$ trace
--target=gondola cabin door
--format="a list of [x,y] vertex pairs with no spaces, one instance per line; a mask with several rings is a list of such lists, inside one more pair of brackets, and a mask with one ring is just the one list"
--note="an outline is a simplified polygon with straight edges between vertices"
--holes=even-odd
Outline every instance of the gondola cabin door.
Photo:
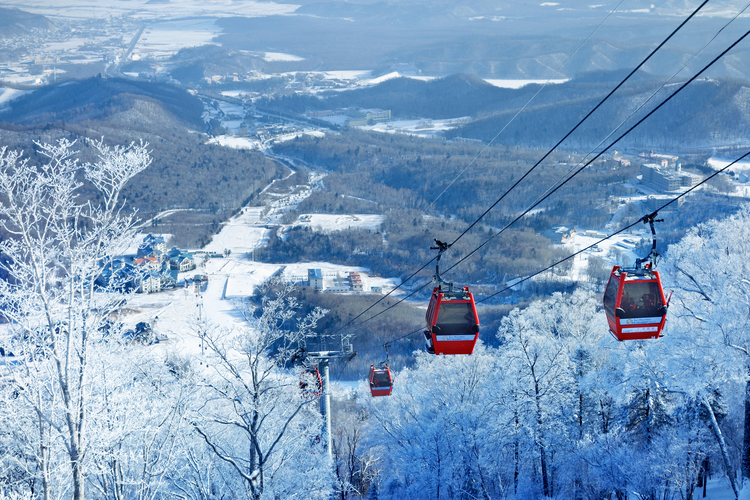
[[623,269],[619,266],[614,266],[603,299],[604,307],[610,332],[619,340],[658,339],[665,323],[667,311],[667,307],[658,271],[648,270]]
[[466,286],[456,291],[443,291],[440,287],[436,287],[433,291],[426,315],[427,330],[426,335],[431,337],[434,354],[452,355],[467,354],[472,354],[478,338],[479,328],[479,321],[473,295]]

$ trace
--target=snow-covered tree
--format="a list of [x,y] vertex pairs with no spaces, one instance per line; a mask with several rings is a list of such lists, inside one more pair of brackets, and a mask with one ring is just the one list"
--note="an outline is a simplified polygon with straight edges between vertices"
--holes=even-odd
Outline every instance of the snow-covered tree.
[[[584,378],[595,368],[599,354],[595,352],[603,333],[603,325],[598,317],[595,300],[590,291],[580,290],[572,295],[554,294],[550,299],[535,302],[523,310],[516,309],[504,319],[498,333],[501,343],[499,354],[506,367],[502,385],[505,404],[526,431],[529,439],[521,449],[535,450],[534,455],[527,457],[526,464],[537,464],[524,477],[533,482],[522,489],[539,487],[539,494],[553,497],[555,490],[553,470],[561,472],[555,476],[560,479],[558,487],[568,491],[580,487],[580,480],[574,477],[584,466],[573,454],[574,444],[588,434],[595,421],[595,399],[584,386]],[[515,468],[520,471],[522,467],[518,463]],[[539,478],[539,484],[532,478]]]
[[479,342],[472,356],[434,356],[418,353],[416,367],[402,371],[396,376],[397,386],[390,398],[368,398],[366,407],[372,415],[373,427],[368,439],[382,457],[381,481],[377,491],[379,498],[445,499],[498,497],[507,484],[512,484],[512,473],[501,464],[512,462],[512,453],[504,445],[508,438],[501,428],[495,392],[503,371],[496,357],[492,355]]
[[238,480],[236,488],[254,499],[277,498],[328,498],[332,490],[334,477],[321,441],[322,420],[317,408],[317,399],[305,398],[300,390],[299,375],[289,374],[285,367],[298,351],[305,338],[309,337],[324,312],[318,308],[302,318],[297,318],[299,305],[292,295],[292,287],[274,279],[265,285],[260,294],[261,303],[257,308],[246,302],[236,304],[245,322],[233,328],[216,327],[205,330],[206,360],[210,368],[199,375],[196,392],[191,399],[196,404],[188,410],[195,430],[218,459],[229,465]]
[[662,266],[665,285],[675,290],[670,309],[669,324],[670,351],[664,361],[672,360],[669,371],[673,378],[671,385],[679,388],[701,404],[721,450],[727,474],[731,479],[733,468],[727,443],[710,400],[738,383],[745,387],[745,426],[741,465],[743,478],[750,478],[750,331],[747,312],[750,308],[750,282],[748,278],[750,251],[750,206],[744,206],[739,212],[725,219],[702,224],[691,230],[678,244],[671,246]]
[[[148,152],[143,144],[109,147],[102,141],[91,141],[99,159],[93,164],[80,165],[74,158],[73,144],[63,139],[55,145],[39,144],[39,154],[47,159],[44,165],[33,165],[18,152],[0,148],[0,226],[5,236],[0,245],[2,279],[0,283],[0,308],[10,323],[3,347],[16,356],[17,364],[7,372],[7,396],[3,401],[28,423],[26,441],[16,458],[23,461],[37,491],[46,499],[62,496],[83,499],[94,456],[91,434],[106,416],[99,412],[102,394],[97,384],[104,368],[99,359],[107,349],[107,321],[122,303],[123,295],[115,282],[109,282],[102,291],[97,281],[114,256],[121,255],[129,243],[134,215],[123,214],[120,193],[127,182],[151,164]],[[97,203],[80,198],[85,183],[98,194]]]

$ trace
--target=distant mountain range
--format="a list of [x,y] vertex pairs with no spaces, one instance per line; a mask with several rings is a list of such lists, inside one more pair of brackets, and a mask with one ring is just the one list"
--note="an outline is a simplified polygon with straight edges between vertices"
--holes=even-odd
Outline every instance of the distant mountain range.
[[[530,99],[535,97],[498,139],[497,143],[533,147],[547,147],[555,144],[627,74],[626,70],[590,73],[562,84],[549,85],[542,89],[534,84],[517,89],[498,88],[472,75],[460,74],[430,81],[402,78],[392,79],[370,88],[326,94],[324,99],[302,96],[272,101],[272,105],[289,112],[301,113],[308,109],[337,109],[351,106],[390,109],[394,119],[424,118],[439,119],[471,117],[471,121],[459,129],[448,132],[448,137],[459,136],[490,141]],[[750,144],[750,81],[705,79],[694,82],[625,139],[618,147],[645,148],[661,147],[685,150],[729,145]],[[633,113],[633,117],[625,123],[627,127],[654,107],[686,80],[676,80],[657,93],[640,111],[635,111],[664,82],[649,75],[638,73],[562,145],[567,149],[591,148]]]
[[[60,121],[75,123],[89,120],[116,121],[113,117],[140,109],[157,106],[168,112],[172,119],[181,122],[181,126],[201,130],[204,125],[201,117],[203,106],[199,99],[179,88],[168,84],[113,78],[94,77],[84,80],[68,82],[45,87],[12,101],[10,106],[0,112],[0,121],[21,124],[40,124]],[[149,131],[153,126],[148,115],[135,120],[135,128]],[[153,111],[153,118],[164,117],[164,113]]]
[[[445,76],[456,73],[470,73],[485,78],[547,79],[559,70],[558,77],[570,78],[591,71],[620,69],[634,66],[686,18],[696,6],[683,1],[670,1],[656,5],[646,1],[627,2],[614,9],[616,4],[593,4],[581,1],[567,2],[528,0],[497,3],[484,0],[463,4],[452,1],[427,2],[406,0],[357,3],[339,1],[303,2],[294,15],[222,19],[217,22],[225,31],[218,39],[225,47],[248,50],[286,52],[304,58],[294,66],[298,70],[374,69],[376,75],[388,73],[396,66],[411,68],[412,75]],[[744,5],[734,2],[715,6],[709,3],[644,69],[653,74],[668,74],[690,59]],[[740,47],[712,70],[711,76],[750,79],[750,50]],[[706,51],[706,56],[714,54],[744,31],[739,18]],[[699,64],[705,59],[702,55],[694,64]],[[578,48],[589,35],[590,40]]]
[[34,29],[51,29],[56,26],[44,16],[26,12],[16,8],[0,8],[0,38],[9,38],[17,36],[21,36],[29,33]]

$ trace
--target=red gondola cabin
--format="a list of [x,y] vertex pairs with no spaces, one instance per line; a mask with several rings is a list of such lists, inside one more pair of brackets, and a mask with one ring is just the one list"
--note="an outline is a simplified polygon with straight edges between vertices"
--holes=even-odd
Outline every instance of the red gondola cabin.
[[623,269],[619,266],[614,266],[605,293],[603,301],[610,332],[619,340],[658,339],[665,323],[667,311],[667,306],[658,272],[650,269]]
[[390,396],[393,388],[393,379],[391,373],[387,364],[383,364],[381,368],[376,368],[372,364],[370,369],[369,380],[370,388],[372,397],[385,396]]
[[321,396],[322,392],[322,380],[318,368],[315,367],[304,370],[300,378],[300,388],[302,392],[302,396],[306,399],[310,399]]
[[443,291],[439,286],[434,288],[426,315],[427,330],[425,334],[427,338],[429,351],[439,355],[472,354],[478,337],[479,329],[479,321],[473,295],[466,286],[456,291]]

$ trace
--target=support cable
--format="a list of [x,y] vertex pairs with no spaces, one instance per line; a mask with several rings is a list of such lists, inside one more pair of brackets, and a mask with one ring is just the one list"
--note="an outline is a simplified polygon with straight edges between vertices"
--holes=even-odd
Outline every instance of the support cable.
[[617,10],[624,0],[619,2],[576,49],[555,71],[547,80],[511,118],[502,128],[477,154],[456,176],[431,203],[427,208],[425,212],[431,209],[438,200],[464,173],[470,166],[474,164],[515,119],[520,115],[537,96],[563,68],[570,61],[601,27]]
[[[673,93],[611,143],[603,150],[581,167],[572,175],[561,184],[555,188],[546,195],[538,200],[497,233],[489,238],[445,271],[447,273],[462,263],[487,244],[495,237],[500,234],[517,221],[519,220],[577,175],[600,156],[608,149],[618,142],[668,102],[721,58],[750,34],[750,29],[734,42],[711,61]],[[401,299],[394,304],[365,320],[356,327],[358,327],[398,305],[427,286],[431,282],[428,282],[423,285],[405,297]],[[348,323],[337,330],[337,332],[342,330],[347,327],[356,319],[366,312],[366,310]],[[378,303],[384,299],[381,299],[374,304],[368,310]],[[569,259],[565,259],[555,264],[556,265]],[[695,187],[687,191],[685,194],[691,192]],[[706,180],[695,186],[701,186]],[[708,178],[714,178],[715,174]]]
[[750,6],[749,2],[732,18],[720,29],[715,33],[713,37],[706,42],[701,49],[697,52],[676,71],[670,78],[666,80],[624,119],[605,137],[595,146],[589,150],[580,162],[569,169],[566,173],[561,176],[559,180],[548,189],[542,196],[546,195],[569,175],[579,166],[606,141],[611,137],[619,130],[639,111],[655,97],[657,93],[673,80],[693,62],[716,38]]
[[[477,304],[482,303],[506,291],[511,290],[518,285],[546,272],[559,265],[622,233],[644,222],[644,217],[640,217],[638,220],[610,234],[590,245],[516,282],[512,285],[504,288],[480,300],[476,301]],[[714,173],[699,183],[659,207],[646,217],[653,216],[667,207],[690,193],[723,172],[744,159],[750,156],[750,150],[748,152]],[[420,328],[404,335],[388,340],[389,345],[398,341],[421,332],[424,328]],[[421,287],[423,288],[429,284],[429,282]],[[395,304],[390,307],[394,307],[399,304]],[[364,322],[368,321],[373,318],[369,318]],[[388,310],[387,309],[378,314]]]
[[[615,232],[610,234],[594,243],[560,260],[533,274],[526,277],[521,280],[476,302],[478,303],[483,302],[493,297],[543,273],[566,261],[575,257],[601,243],[634,227],[642,223],[645,218],[641,217],[635,222]],[[732,166],[744,159],[750,155],[749,151],[723,168],[717,171],[699,183],[656,209],[649,215],[654,215],[677,201],[713,178],[722,173]]]
[[648,62],[655,53],[662,47],[693,17],[709,2],[705,0],[668,36],[640,63],[613,89],[591,110],[561,139],[519,179],[496,201],[450,244],[453,245],[473,228],[477,224],[498,204],[519,184],[529,175],[559,146],[574,132],[620,88],[628,81],[635,72]]
[[[705,0],[675,29],[612,90],[561,139],[539,160],[495,202],[484,212],[465,230],[448,245],[451,246],[459,240],[475,226],[521,182],[529,175],[565,140],[587,119],[600,107],[620,88],[626,83],[635,72],[639,69],[680,30],[691,19],[707,4],[709,0]],[[438,257],[434,257],[426,263],[390,291],[333,333],[334,335],[347,327],[401,287],[405,283],[410,280],[434,261]]]
[[506,225],[500,230],[466,255],[445,271],[447,273],[470,257],[487,244],[493,239],[523,217],[548,198],[555,192],[566,184],[597,159],[606,151],[616,144],[638,126],[666,104],[696,79],[745,38],[750,34],[749,30],[740,37],[676,90],[653,109],[633,125],[596,155],[577,170],[569,177],[552,190],[532,204],[523,212]]

